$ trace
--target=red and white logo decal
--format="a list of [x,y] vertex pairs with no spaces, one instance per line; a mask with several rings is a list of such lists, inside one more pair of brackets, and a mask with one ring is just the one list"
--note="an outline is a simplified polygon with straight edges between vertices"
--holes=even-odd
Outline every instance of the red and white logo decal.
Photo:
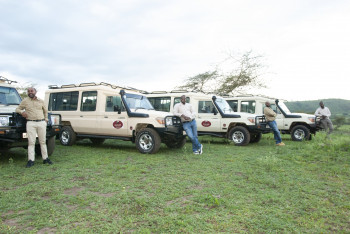
[[113,123],[113,127],[117,129],[119,129],[123,127],[123,122],[119,121],[114,121]]
[[202,126],[206,127],[210,127],[211,126],[211,122],[209,121],[204,121],[200,124],[202,124]]

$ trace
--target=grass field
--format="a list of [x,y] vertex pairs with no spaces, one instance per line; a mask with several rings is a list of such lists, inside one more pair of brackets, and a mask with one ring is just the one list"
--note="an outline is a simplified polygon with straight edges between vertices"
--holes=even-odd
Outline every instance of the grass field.
[[184,232],[188,233],[243,232],[303,232],[324,233],[333,232],[350,233],[350,127],[345,126],[333,134],[331,141],[325,139],[325,133],[318,133],[310,142],[292,142],[289,135],[282,136],[286,147],[275,147],[272,134],[264,135],[260,142],[243,147],[237,147],[220,138],[200,137],[200,141],[204,144],[204,155],[192,155],[190,142],[183,149],[171,150],[162,145],[158,154],[150,155],[140,154],[132,143],[112,140],[106,141],[103,145],[94,147],[89,140],[84,140],[71,147],[63,147],[57,142],[55,151],[51,158],[55,165],[50,166],[42,164],[42,160],[38,157],[34,167],[26,168],[26,149],[12,149],[8,155],[0,155],[0,233],[21,233],[25,232],[40,233],[102,233],[122,232],[151,233]]

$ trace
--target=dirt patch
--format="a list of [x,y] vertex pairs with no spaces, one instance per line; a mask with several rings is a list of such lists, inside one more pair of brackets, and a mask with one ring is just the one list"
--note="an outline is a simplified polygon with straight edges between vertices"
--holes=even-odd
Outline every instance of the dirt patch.
[[56,228],[52,228],[46,227],[41,229],[36,233],[39,234],[45,234],[43,233],[48,234],[56,233]]
[[73,181],[82,181],[86,180],[86,178],[82,176],[80,177],[73,177]]
[[68,189],[64,190],[63,194],[64,193],[66,195],[70,195],[77,196],[78,193],[83,190],[83,188],[75,187]]

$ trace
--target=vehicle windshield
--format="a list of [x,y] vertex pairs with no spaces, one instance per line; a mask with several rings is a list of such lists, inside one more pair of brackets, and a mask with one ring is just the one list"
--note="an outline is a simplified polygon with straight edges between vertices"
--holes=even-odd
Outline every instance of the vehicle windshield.
[[141,95],[133,94],[126,94],[126,101],[129,108],[132,109],[136,110],[139,109],[154,110],[153,106],[151,104],[147,98],[147,97]]
[[19,105],[21,102],[21,98],[18,93],[16,89],[15,88],[7,87],[0,87],[0,104],[3,105]]
[[291,114],[291,113],[287,106],[281,101],[279,101],[278,104],[281,109],[287,114]]
[[217,104],[218,108],[220,108],[223,113],[226,114],[233,114],[234,112],[230,106],[225,99],[221,98],[216,98],[215,103]]

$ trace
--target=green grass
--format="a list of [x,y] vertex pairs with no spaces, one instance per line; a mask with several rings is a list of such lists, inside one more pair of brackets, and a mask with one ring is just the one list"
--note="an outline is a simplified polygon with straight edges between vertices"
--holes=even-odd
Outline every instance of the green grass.
[[140,154],[132,143],[119,141],[107,141],[101,146],[93,147],[89,141],[85,140],[72,147],[63,147],[57,142],[56,149],[51,158],[55,165],[50,166],[42,164],[42,160],[38,157],[34,168],[26,168],[26,149],[12,149],[8,155],[2,155],[0,159],[0,233],[39,232],[81,233],[90,232],[125,232],[150,233],[183,232],[189,233],[205,232],[209,233],[222,232],[309,232],[316,233],[335,232],[350,233],[350,137],[349,129],[346,125],[334,134],[331,141],[325,139],[325,133],[318,133],[310,142],[292,142],[289,135],[282,136],[286,147],[278,147],[274,145],[272,134],[264,135],[260,143],[242,147],[237,147],[220,138],[200,137],[200,141],[204,144],[204,155],[195,155],[191,154],[191,144],[187,143],[183,149],[171,150],[162,145],[158,154],[152,155]]

